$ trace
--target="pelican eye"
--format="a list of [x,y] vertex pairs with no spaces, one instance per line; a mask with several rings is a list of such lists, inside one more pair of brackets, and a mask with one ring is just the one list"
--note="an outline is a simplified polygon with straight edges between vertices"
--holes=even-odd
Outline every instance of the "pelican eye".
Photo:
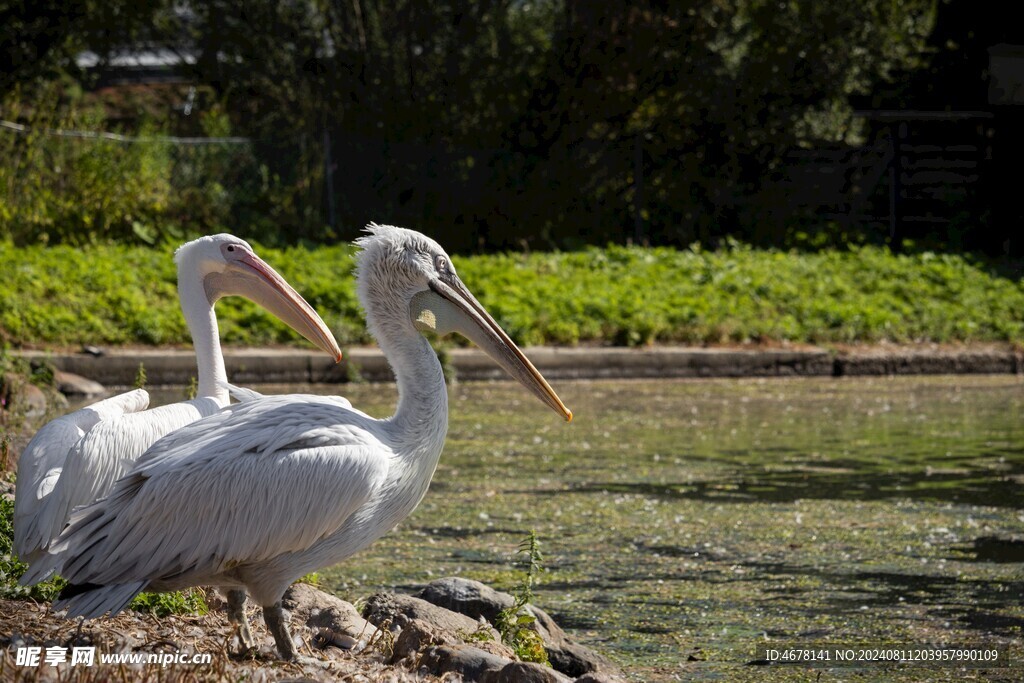
[[443,256],[437,256],[435,260],[435,268],[439,274],[447,273],[448,269],[448,263],[447,259]]

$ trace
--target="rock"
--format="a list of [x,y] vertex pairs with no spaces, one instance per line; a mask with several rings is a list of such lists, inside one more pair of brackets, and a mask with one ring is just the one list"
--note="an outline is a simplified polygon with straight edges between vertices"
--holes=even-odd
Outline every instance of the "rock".
[[[411,620],[418,619],[431,625],[438,629],[455,634],[471,634],[477,631],[481,625],[477,619],[444,608],[413,596],[387,593],[377,593],[369,598],[363,612],[364,617],[379,628],[388,628],[392,631],[396,631],[404,627]],[[489,630],[494,638],[498,637],[497,631]]]
[[490,672],[496,673],[509,664],[510,660],[503,658],[471,645],[440,645],[427,648],[423,653],[420,659],[421,666],[425,666],[429,672],[438,675],[450,672],[460,674],[465,681],[482,681],[485,673]]
[[624,679],[607,672],[591,672],[579,677],[574,680],[573,683],[624,683]]
[[290,587],[283,597],[282,606],[291,613],[292,623],[304,625],[314,633],[313,642],[322,648],[332,646],[348,649],[360,649],[373,638],[377,631],[374,625],[362,618],[356,608],[347,602],[305,583],[297,583]]
[[421,620],[414,619],[403,628],[393,644],[391,663],[396,663],[408,657],[414,657],[429,646],[445,644],[444,638],[433,630],[429,624]]
[[19,400],[24,408],[26,417],[31,418],[41,417],[46,413],[48,406],[46,395],[40,388],[30,383],[25,382],[19,389]]
[[547,653],[553,668],[571,677],[577,677],[589,672],[604,671],[611,673],[619,672],[618,667],[604,656],[573,640],[564,632],[546,612],[530,604],[528,607],[537,619],[538,631],[544,641]]
[[513,596],[496,590],[480,582],[456,577],[447,577],[430,582],[417,596],[417,597],[444,608],[475,618],[482,617],[491,623],[495,623],[498,613],[514,604]]
[[[515,604],[513,596],[493,589],[479,582],[458,577],[446,577],[432,582],[419,593],[418,597],[435,605],[475,618],[483,617],[493,624],[499,611]],[[535,629],[541,636],[553,668],[569,676],[577,677],[589,672],[599,671],[618,672],[618,668],[608,659],[571,639],[545,611],[529,604],[527,608],[536,618]]]
[[95,396],[105,393],[106,389],[99,383],[76,374],[58,370],[54,372],[54,380],[58,389],[62,394],[80,396]]
[[512,662],[495,673],[488,672],[480,679],[480,683],[566,683],[573,680],[549,667],[531,662]]
[[[394,646],[394,661],[409,656],[429,644],[460,645],[470,643],[476,648],[509,660],[515,658],[513,650],[501,642],[500,635],[489,625],[459,613],[451,611],[412,596],[387,593],[377,593],[370,597],[364,610],[364,617],[379,628],[399,633]],[[405,631],[410,628],[414,630],[406,636]]]
[[40,388],[30,383],[24,376],[14,373],[10,373],[6,375],[0,375],[0,409],[20,414],[29,418],[36,418],[45,414],[48,407],[47,397]]

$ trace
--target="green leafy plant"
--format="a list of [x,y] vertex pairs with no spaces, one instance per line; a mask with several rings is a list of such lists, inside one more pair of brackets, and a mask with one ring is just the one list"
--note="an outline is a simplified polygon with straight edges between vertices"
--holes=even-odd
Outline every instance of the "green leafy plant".
[[311,572],[297,579],[297,583],[304,583],[316,587],[321,586],[322,578],[318,572]]
[[151,613],[157,616],[168,616],[174,614],[206,614],[208,610],[205,593],[200,588],[191,588],[186,590],[163,593],[142,593],[135,598],[130,605],[130,608],[136,611]]
[[146,370],[145,372],[144,364],[140,362],[139,364],[134,382],[134,389],[141,389],[145,388],[147,381]]
[[190,377],[190,381],[186,388],[185,392],[185,396],[186,400],[191,400],[195,399],[198,393],[198,382],[197,377],[193,375]]
[[502,637],[502,641],[510,646],[521,660],[550,665],[543,641],[538,632],[533,627],[537,619],[527,608],[533,597],[533,587],[536,583],[538,574],[543,570],[542,564],[543,560],[535,530],[531,530],[519,546],[518,553],[524,556],[525,572],[515,593],[513,604],[498,613],[495,625]]
[[[640,346],[666,343],[713,344],[790,342],[820,344],[895,342],[1024,342],[1024,283],[1009,264],[992,263],[964,256],[930,253],[898,254],[873,246],[805,253],[756,249],[734,242],[718,250],[618,247],[563,253],[502,254],[454,258],[462,277],[515,342],[523,344]],[[190,340],[177,300],[172,249],[102,245],[83,247],[17,247],[0,239],[0,263],[12,263],[0,294],[0,339],[17,345],[138,344],[186,344]],[[352,344],[369,340],[351,276],[351,246],[257,250]],[[286,325],[250,302],[230,296],[218,303],[217,314],[224,343],[241,345],[307,344]],[[345,359],[353,380],[358,370]],[[454,335],[444,343],[463,343]]]

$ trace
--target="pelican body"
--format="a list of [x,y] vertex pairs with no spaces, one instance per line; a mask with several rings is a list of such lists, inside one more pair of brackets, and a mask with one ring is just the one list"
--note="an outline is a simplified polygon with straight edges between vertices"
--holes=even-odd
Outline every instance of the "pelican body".
[[432,240],[414,231],[371,224],[358,244],[357,288],[369,328],[394,370],[400,399],[393,417],[374,420],[341,398],[305,395],[253,397],[185,427],[154,444],[104,499],[77,512],[52,548],[51,566],[71,582],[54,607],[67,607],[69,616],[93,617],[120,611],[142,589],[162,591],[197,585],[217,585],[229,590],[229,618],[236,622],[246,593],[263,607],[264,618],[283,659],[296,657],[295,645],[284,621],[280,601],[289,584],[308,572],[340,562],[376,540],[413,511],[426,492],[444,445],[449,410],[441,363],[420,330],[444,334],[456,331],[468,337],[548,406],[570,421],[572,415],[550,386],[460,281],[445,252]]
[[14,550],[30,566],[42,558],[76,507],[90,503],[106,495],[114,484],[156,440],[198,419],[214,414],[229,403],[226,374],[214,309],[215,301],[224,296],[239,295],[258,303],[338,360],[341,352],[329,329],[307,302],[242,240],[229,234],[199,238],[180,247],[176,253],[179,299],[196,350],[198,377],[197,398],[148,410],[148,392],[139,389],[109,398],[50,422],[39,430],[19,457],[14,520]]

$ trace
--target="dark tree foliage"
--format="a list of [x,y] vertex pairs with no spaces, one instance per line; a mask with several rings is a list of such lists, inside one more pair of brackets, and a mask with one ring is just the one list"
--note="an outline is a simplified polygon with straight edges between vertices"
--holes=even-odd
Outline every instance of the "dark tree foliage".
[[538,1],[488,0],[317,0],[181,3],[87,2],[21,3],[4,10],[5,38],[18,62],[9,79],[22,82],[74,70],[72,56],[85,46],[104,55],[134,43],[156,44],[190,54],[189,77],[212,90],[214,100],[229,113],[234,133],[248,136],[272,183],[257,211],[274,225],[282,241],[348,239],[367,221],[391,222],[427,230],[456,250],[563,247],[631,241],[685,245],[697,240],[711,244],[729,236],[762,244],[783,244],[789,224],[775,188],[782,160],[790,149],[820,142],[854,143],[862,131],[850,115],[850,96],[866,95],[896,71],[914,69],[934,20],[934,0],[814,0]]

